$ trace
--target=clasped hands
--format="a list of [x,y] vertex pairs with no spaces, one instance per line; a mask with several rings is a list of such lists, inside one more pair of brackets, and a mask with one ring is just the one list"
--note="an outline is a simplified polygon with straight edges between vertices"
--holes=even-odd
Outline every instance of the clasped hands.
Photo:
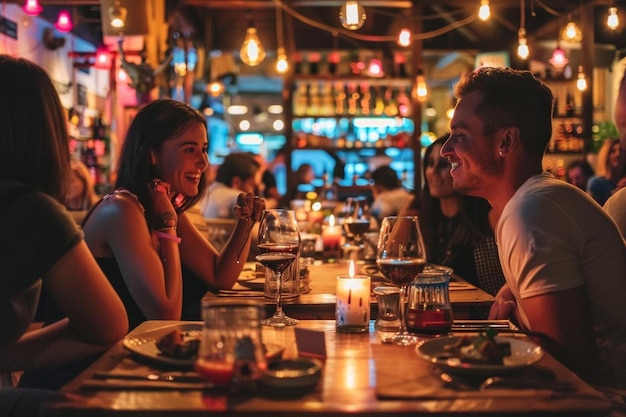
[[235,217],[239,220],[244,220],[253,224],[260,220],[262,214],[265,209],[265,200],[251,193],[240,193],[237,199],[237,203],[234,208]]

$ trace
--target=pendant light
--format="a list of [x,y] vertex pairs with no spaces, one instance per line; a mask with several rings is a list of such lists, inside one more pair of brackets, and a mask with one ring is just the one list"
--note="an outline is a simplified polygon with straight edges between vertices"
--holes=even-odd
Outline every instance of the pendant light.
[[569,59],[565,56],[565,52],[560,46],[558,36],[559,36],[559,32],[558,19],[557,21],[557,36],[556,47],[552,54],[552,56],[549,61],[552,66],[556,69],[561,70],[569,63]]
[[264,60],[266,53],[257,34],[257,30],[251,21],[249,28],[247,28],[246,33],[240,52],[240,57],[243,63],[250,66],[255,66],[260,64]]
[[402,47],[406,47],[410,46],[412,34],[410,29],[406,28],[402,28],[398,36],[398,40],[397,41],[398,45]]
[[527,43],[526,33],[525,26],[525,0],[520,0],[520,28],[518,31],[518,44],[517,53],[520,58],[524,60],[528,59],[529,53],[529,49]]
[[56,20],[55,26],[59,31],[64,32],[69,32],[72,30],[73,26],[72,20],[69,11],[65,10],[61,10],[58,15],[57,22]]
[[490,16],[490,9],[489,0],[481,0],[481,6],[480,6],[478,15],[481,20],[484,21],[488,20]]
[[362,27],[366,19],[366,14],[364,9],[359,1],[353,0],[347,0],[341,7],[339,13],[339,18],[341,23],[344,28],[351,30],[357,30]]
[[289,69],[289,65],[286,54],[285,49],[283,45],[283,33],[282,14],[282,10],[278,7],[276,7],[277,36],[278,44],[277,50],[276,71],[280,74],[285,74]]
[[33,16],[37,16],[43,11],[43,7],[40,5],[38,0],[27,0],[23,7],[23,11],[27,14]]
[[587,88],[587,83],[584,71],[582,66],[578,66],[578,77],[576,85],[578,90],[582,92],[586,90]]
[[120,1],[116,0],[113,6],[109,8],[110,26],[119,29],[124,27],[127,13],[127,9],[120,5]]
[[619,25],[619,21],[617,13],[617,7],[613,7],[615,6],[609,8],[609,13],[607,19],[607,26],[612,30],[616,30]]
[[570,18],[566,26],[561,34],[561,40],[568,42],[581,42],[582,38],[582,33],[580,29],[576,23]]

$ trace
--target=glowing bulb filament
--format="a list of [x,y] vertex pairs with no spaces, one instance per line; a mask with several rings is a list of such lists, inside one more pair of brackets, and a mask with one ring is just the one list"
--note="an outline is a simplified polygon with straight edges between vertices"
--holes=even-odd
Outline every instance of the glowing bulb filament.
[[527,44],[526,33],[525,29],[521,28],[518,32],[518,48],[517,52],[519,57],[524,60],[528,58],[529,54],[529,49]]
[[607,26],[612,30],[616,30],[619,25],[619,20],[617,14],[617,8],[615,7],[610,7],[609,10],[609,14],[607,20]]
[[408,47],[411,43],[411,38],[412,34],[410,30],[407,28],[402,28],[399,34],[397,44],[403,47]]
[[478,14],[480,19],[484,21],[488,20],[490,16],[490,9],[489,0],[481,0],[481,5],[479,9],[479,13]]

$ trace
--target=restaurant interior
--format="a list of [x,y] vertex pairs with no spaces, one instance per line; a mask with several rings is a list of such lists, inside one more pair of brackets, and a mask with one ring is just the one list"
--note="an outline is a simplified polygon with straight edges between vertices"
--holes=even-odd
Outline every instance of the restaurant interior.
[[[602,142],[617,135],[613,114],[618,85],[626,66],[626,0],[0,0],[0,53],[24,57],[42,66],[50,75],[67,114],[72,156],[86,163],[101,195],[111,189],[125,133],[139,108],[154,99],[168,97],[188,103],[205,115],[209,141],[210,179],[227,154],[249,150],[270,162],[284,154],[286,171],[277,180],[281,194],[295,186],[294,172],[304,163],[312,164],[318,191],[332,182],[347,207],[372,188],[371,171],[387,163],[396,171],[404,190],[421,190],[423,149],[447,132],[454,109],[453,87],[463,73],[485,65],[529,69],[548,84],[557,98],[553,115],[553,136],[544,157],[544,169],[564,180],[567,163],[583,157],[593,165]],[[335,228],[333,215],[317,219],[321,239],[313,240],[310,257],[281,253],[297,266],[279,270],[278,264],[247,262],[232,289],[208,290],[201,300],[205,321],[146,320],[62,389],[65,396],[45,403],[42,416],[198,416],[207,414],[225,416],[339,416],[476,415],[617,416],[626,409],[624,392],[593,387],[535,343],[542,336],[507,320],[486,320],[495,295],[454,274],[450,268],[430,265],[427,269],[439,282],[394,282],[380,271],[379,229],[348,233],[338,225],[338,236],[350,236],[360,254],[348,260],[336,244],[328,253],[325,240]],[[450,357],[448,340],[496,340],[494,334],[506,335],[508,355],[501,354],[497,363],[464,362]],[[199,366],[213,332],[230,351],[226,370]],[[173,336],[195,344],[195,357],[169,355],[162,346]],[[447,311],[443,319],[428,319],[443,328],[419,329],[421,306],[436,305]],[[261,326],[259,320],[283,309],[292,324]],[[397,249],[401,254],[423,244],[421,236],[410,236]],[[404,331],[404,298],[408,293],[407,313],[410,330],[424,330],[419,338]],[[303,252],[306,238],[299,233],[293,247]],[[219,235],[225,245],[237,221],[231,221],[229,232]],[[290,284],[284,304],[279,287]],[[427,261],[422,250],[418,275]],[[247,345],[243,361],[240,343],[244,338]],[[399,336],[416,339],[403,345]],[[416,299],[430,290],[431,299]],[[223,320],[222,327],[206,324]]]
[[[453,105],[452,87],[462,73],[481,65],[501,65],[530,69],[547,81],[557,97],[553,138],[544,162],[545,168],[562,178],[569,160],[582,156],[593,162],[601,142],[612,134],[612,109],[626,44],[618,1],[478,0],[470,7],[466,0],[424,1],[389,0],[356,2],[361,13],[352,27],[340,18],[345,2],[314,0],[56,0],[24,1],[4,0],[3,11],[10,33],[3,35],[0,51],[26,56],[48,68],[56,82],[70,121],[74,153],[87,161],[101,190],[106,190],[115,174],[116,157],[129,121],[143,100],[166,96],[182,99],[205,113],[210,134],[210,159],[213,171],[232,150],[253,151],[271,161],[282,147],[286,150],[287,172],[292,174],[303,162],[313,163],[318,187],[327,179],[348,190],[369,184],[368,176],[378,165],[391,163],[408,191],[421,188],[420,148],[446,132]],[[148,94],[141,97],[133,88],[117,44],[123,36],[124,59],[133,64],[143,64],[154,80]],[[254,28],[265,57],[257,62],[246,61],[240,53],[249,28]],[[293,187],[293,174],[278,178],[281,193]],[[123,27],[111,27],[111,19],[123,11]],[[288,67],[283,73],[276,68],[279,57]],[[69,26],[58,25],[63,12],[69,20]],[[409,38],[401,45],[398,36],[405,29]],[[479,16],[479,9],[491,11],[485,20]]]

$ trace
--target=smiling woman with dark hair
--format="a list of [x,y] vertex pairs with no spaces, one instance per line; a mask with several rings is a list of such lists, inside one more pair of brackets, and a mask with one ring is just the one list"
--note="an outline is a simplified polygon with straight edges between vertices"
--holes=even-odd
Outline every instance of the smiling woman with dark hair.
[[[83,229],[87,245],[124,303],[131,329],[147,319],[168,320],[181,320],[183,307],[197,306],[207,290],[230,288],[236,281],[244,265],[250,246],[249,233],[252,225],[259,220],[265,203],[250,193],[241,193],[234,209],[238,222],[229,241],[220,254],[196,228],[185,211],[200,199],[204,181],[204,172],[208,167],[208,140],[204,117],[187,104],[173,100],[156,100],[141,108],[131,123],[121,153],[115,190],[101,199],[84,220]],[[63,315],[48,308],[45,321],[54,321]],[[40,377],[31,374],[29,382],[35,384]],[[196,289],[195,293],[187,291],[190,287]],[[183,297],[183,278],[186,291]],[[190,275],[183,275],[183,267]]]

